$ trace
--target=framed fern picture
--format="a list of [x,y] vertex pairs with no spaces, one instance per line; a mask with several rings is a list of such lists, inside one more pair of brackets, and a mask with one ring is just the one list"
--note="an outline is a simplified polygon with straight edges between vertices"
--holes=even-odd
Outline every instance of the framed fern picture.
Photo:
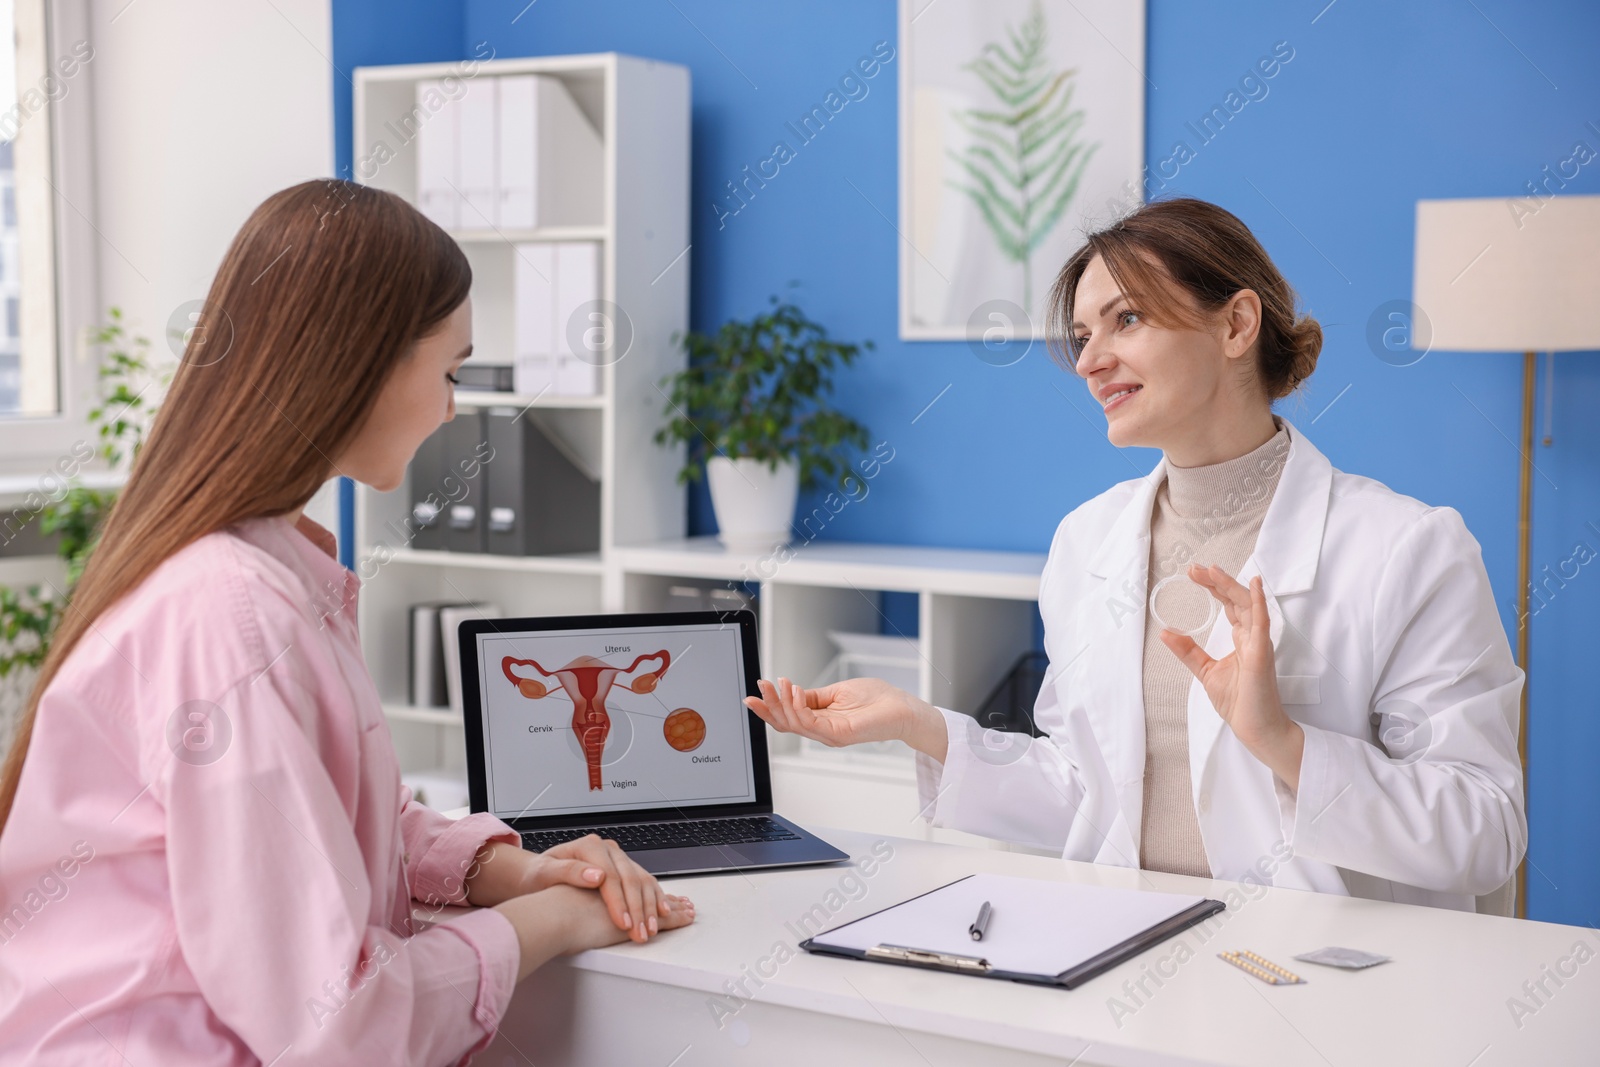
[[900,334],[905,339],[985,339],[1042,337],[1045,296],[1060,266],[1082,242],[1083,232],[1143,202],[1145,0],[900,0]]

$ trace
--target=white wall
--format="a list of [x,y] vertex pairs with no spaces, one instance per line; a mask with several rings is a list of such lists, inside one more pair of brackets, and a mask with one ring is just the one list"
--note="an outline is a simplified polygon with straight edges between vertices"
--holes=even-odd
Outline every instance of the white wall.
[[[169,317],[182,303],[203,298],[228,243],[255,205],[277,189],[334,172],[330,0],[47,0],[62,5],[50,60],[69,52],[74,41],[87,38],[95,52],[55,107],[57,117],[78,119],[78,85],[89,87],[88,122],[54,129],[60,160],[57,226],[68,248],[62,257],[64,389],[90,391],[93,372],[78,334],[103,322],[107,307],[121,306],[131,330],[150,339],[156,362],[176,358],[166,341]],[[0,482],[0,502],[7,511],[20,504],[72,439],[83,437],[81,397],[66,397],[64,416],[3,429],[18,431],[0,441]],[[62,575],[59,560],[34,558],[0,559],[0,585],[20,586]],[[9,744],[11,717],[27,698],[31,671],[0,681],[0,744]],[[337,531],[336,481],[331,481],[306,510],[317,521]]]
[[[91,0],[93,132],[98,313],[115,303],[164,357],[169,316],[183,303],[203,298],[227,245],[250,212],[271,193],[304,180],[334,174],[332,98],[333,79],[330,0]],[[307,510],[318,521],[336,531],[336,505],[332,481]]]

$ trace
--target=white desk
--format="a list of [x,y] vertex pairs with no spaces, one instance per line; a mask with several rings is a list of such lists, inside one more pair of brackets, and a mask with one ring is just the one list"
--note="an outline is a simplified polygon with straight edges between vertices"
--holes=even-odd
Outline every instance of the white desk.
[[[819,830],[859,861],[880,841],[893,851],[868,879],[855,866],[667,879],[668,886],[695,899],[699,920],[646,946],[624,945],[553,962],[521,984],[496,1042],[476,1060],[489,1066],[688,1067],[716,1064],[943,1067],[956,1064],[1159,1065],[1441,1065],[1475,1067],[1600,1063],[1600,935],[1594,930],[1293,891],[1252,887],[928,842]],[[808,955],[795,949],[799,919],[820,904],[833,926],[975,871],[1223,896],[1233,888],[1255,898],[1072,991]],[[1270,987],[1216,958],[1217,951],[1251,949],[1309,979],[1306,985]],[[1335,944],[1390,955],[1394,961],[1357,973],[1293,961],[1294,953]],[[728,997],[724,983],[759,970],[771,975],[742,1002]],[[1543,979],[1550,996],[1529,997],[1522,984]],[[1514,1018],[1512,997],[1533,1010]]]

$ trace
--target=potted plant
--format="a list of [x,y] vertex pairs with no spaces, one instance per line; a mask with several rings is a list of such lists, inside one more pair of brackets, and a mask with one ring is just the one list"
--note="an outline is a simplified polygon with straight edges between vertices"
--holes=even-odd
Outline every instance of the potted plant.
[[689,452],[677,480],[685,484],[706,474],[723,545],[734,551],[763,551],[788,542],[799,489],[842,480],[850,470],[848,448],[865,448],[869,433],[862,424],[827,405],[835,369],[853,364],[862,350],[875,348],[870,340],[859,345],[831,340],[822,326],[809,320],[798,307],[773,295],[770,308],[747,321],[729,321],[711,336],[691,331],[679,339],[687,351],[688,366],[664,380],[667,423],[654,435],[657,443],[684,443]]
[[[92,450],[114,470],[132,465],[156,408],[145,400],[143,384],[153,379],[163,387],[171,380],[171,369],[156,374],[150,363],[147,338],[128,334],[120,307],[109,308],[110,323],[91,332],[89,343],[106,349],[98,371],[99,403],[86,415],[99,440]],[[38,516],[41,534],[58,534],[57,551],[65,566],[65,595],[69,598],[97,541],[100,526],[115,499],[114,491],[87,488],[77,476],[75,470],[59,495],[30,509],[27,519]],[[0,679],[6,679],[16,670],[36,670],[43,662],[64,606],[54,586],[35,584],[24,588],[0,587]]]

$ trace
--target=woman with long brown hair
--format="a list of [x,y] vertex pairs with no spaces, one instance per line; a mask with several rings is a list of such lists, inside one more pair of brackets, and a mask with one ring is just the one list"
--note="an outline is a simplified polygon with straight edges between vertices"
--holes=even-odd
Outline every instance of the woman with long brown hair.
[[1245,223],[1216,204],[1182,198],[1151,202],[1092,234],[1061,270],[1051,294],[1051,342],[1103,412],[1112,445],[1160,448],[1163,458],[1149,475],[1117,484],[1077,507],[1057,527],[1038,596],[1050,666],[1033,713],[1043,738],[981,730],[973,717],[933,706],[878,679],[854,679],[810,691],[778,678],[746,702],[775,727],[835,745],[900,738],[917,752],[922,812],[936,824],[1053,850],[1068,859],[1462,909],[1509,912],[1505,890],[1527,843],[1516,729],[1523,672],[1514,664],[1477,544],[1454,509],[1430,506],[1332,466],[1299,429],[1271,410],[1314,371],[1323,340],[1317,320],[1296,312],[1294,292]]
[[[361,580],[335,560],[333,535],[301,513],[320,485],[341,473],[383,491],[398,487],[416,447],[454,414],[452,373],[471,351],[470,267],[452,238],[395,195],[341,180],[315,180],[273,194],[252,213],[226,252],[162,407],[67,606],[0,777],[0,1061],[22,1062],[447,1064],[461,1062],[491,1039],[517,981],[552,956],[654,934],[693,921],[692,904],[668,893],[610,842],[591,837],[537,855],[520,849],[517,832],[486,813],[451,821],[410,800],[359,644],[353,608]],[[484,906],[434,925],[413,923],[415,903]]]

